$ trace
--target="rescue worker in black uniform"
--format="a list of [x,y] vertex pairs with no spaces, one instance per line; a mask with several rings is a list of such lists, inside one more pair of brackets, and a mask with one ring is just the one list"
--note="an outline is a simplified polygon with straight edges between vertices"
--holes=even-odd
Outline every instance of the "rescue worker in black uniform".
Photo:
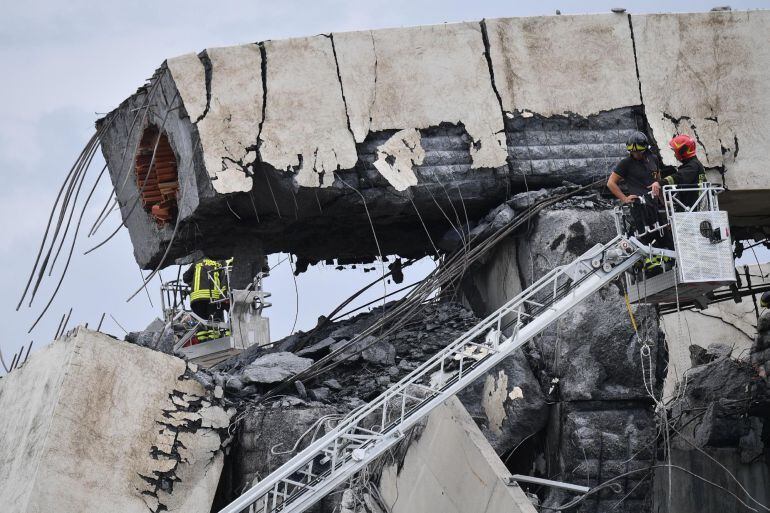
[[[653,192],[657,197],[661,197],[661,187],[664,185],[675,185],[679,187],[685,187],[689,188],[698,186],[707,181],[704,166],[699,160],[696,155],[696,142],[691,136],[684,134],[676,136],[669,141],[669,146],[674,152],[676,159],[682,163],[674,173],[668,175],[653,184]],[[697,200],[699,195],[698,191],[693,191],[689,192],[681,193],[676,197],[686,206],[691,207]]]
[[[607,186],[611,193],[624,204],[629,204],[635,231],[640,234],[645,232],[658,221],[658,203],[651,193],[659,175],[659,167],[657,158],[651,153],[647,137],[641,132],[634,132],[627,141],[626,146],[629,156],[622,159],[615,167],[608,178]],[[650,236],[646,236],[643,241],[651,243]]]

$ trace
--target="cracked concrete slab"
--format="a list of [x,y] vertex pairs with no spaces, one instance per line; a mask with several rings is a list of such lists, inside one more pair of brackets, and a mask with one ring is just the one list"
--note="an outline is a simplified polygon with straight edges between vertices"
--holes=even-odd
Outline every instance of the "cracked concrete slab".
[[[206,392],[201,385],[185,377],[185,361],[159,352],[116,340],[98,332],[77,328],[68,337],[54,342],[33,355],[23,367],[0,380],[0,429],[4,435],[0,441],[0,502],[7,513],[56,511],[62,513],[89,511],[112,511],[120,513],[140,513],[164,511],[208,513],[223,464],[221,445],[225,433],[199,426],[201,417],[219,419],[220,413],[202,405]],[[193,393],[187,407],[175,403],[172,398],[184,394],[178,387]],[[170,413],[196,414],[198,419],[178,414],[179,421],[170,422]]]
[[370,114],[375,92],[377,64],[374,42],[374,36],[372,31],[337,33],[332,34],[342,87],[344,92],[350,125],[356,143],[362,143],[368,134],[371,120]]
[[183,55],[166,60],[167,66],[176,86],[185,109],[192,122],[194,122],[202,117],[207,105],[207,99],[205,70],[201,61],[197,55],[193,53]]
[[417,439],[409,446],[402,464],[394,463],[383,468],[380,484],[382,498],[392,513],[404,513],[419,512],[463,513],[467,512],[490,513],[498,512],[535,513],[535,509],[520,487],[505,485],[504,480],[512,476],[457,397],[452,397],[435,410],[428,419],[424,429]]
[[252,179],[243,170],[256,160],[256,143],[262,118],[263,96],[261,70],[262,61],[258,44],[245,45],[208,49],[207,54],[211,64],[210,98],[208,112],[197,124],[198,132],[203,149],[204,161],[214,189],[221,194],[251,191]]
[[[240,251],[237,246],[257,244],[266,252],[291,252],[311,261],[340,257],[364,260],[373,256],[370,219],[383,251],[416,258],[434,251],[416,211],[433,237],[449,228],[433,201],[447,196],[440,208],[466,211],[469,218],[479,218],[514,189],[558,186],[565,180],[584,185],[602,177],[623,155],[628,134],[649,122],[666,158],[665,140],[675,129],[697,131],[706,164],[724,164],[728,191],[719,199],[735,227],[767,224],[769,179],[763,168],[761,137],[770,108],[762,85],[767,84],[768,48],[757,40],[767,31],[767,12],[633,16],[615,14],[498,19],[479,22],[334,34],[208,50],[168,60],[151,81],[97,124],[110,124],[100,141],[139,265],[148,270],[200,252],[225,258]],[[146,124],[163,127],[178,164],[177,220],[159,225],[144,207],[133,208],[138,192],[132,156],[143,130],[130,131],[134,115],[147,99],[150,105]],[[419,134],[422,151],[397,163],[389,140],[402,131]],[[634,43],[646,105],[642,108],[635,62]],[[689,69],[670,68],[680,50]],[[177,91],[185,108],[178,110]],[[365,198],[370,218],[360,203]]]
[[549,116],[571,113],[587,116],[619,107],[641,105],[635,67],[633,45],[627,16],[619,14],[595,14],[597,15],[551,16],[491,19],[485,21],[489,44],[489,50],[496,88],[500,95],[503,109],[508,112],[527,111]]
[[348,125],[331,39],[327,35],[278,41],[269,41],[265,43],[267,83],[265,117],[260,136],[259,152],[263,161],[280,170],[294,173],[295,184],[304,187],[330,187],[334,181],[334,172],[340,169],[351,169],[356,165],[357,157],[355,143]]
[[[354,101],[347,105],[351,120],[363,120],[371,118],[369,131],[413,129],[422,129],[446,123],[462,124],[472,140],[472,168],[505,166],[506,158],[502,114],[491,83],[480,26],[476,23],[459,23],[454,24],[371,31],[371,39],[368,43],[364,32],[346,36],[334,34],[338,55],[346,55],[340,62],[340,75],[345,88],[346,99],[349,95]],[[374,54],[374,91],[371,82],[354,78],[367,66],[365,60]],[[364,54],[354,59],[349,56],[363,49]]]
[[770,80],[770,47],[767,43],[767,35],[770,31],[770,11],[733,11],[672,15],[666,14],[632,15],[642,93],[650,126],[661,151],[664,163],[674,165],[676,161],[666,142],[676,133],[686,133],[697,138],[699,157],[706,167],[726,167],[724,180],[731,189],[770,189],[770,175],[766,172],[765,139],[770,111],[770,98],[767,93],[767,85]]

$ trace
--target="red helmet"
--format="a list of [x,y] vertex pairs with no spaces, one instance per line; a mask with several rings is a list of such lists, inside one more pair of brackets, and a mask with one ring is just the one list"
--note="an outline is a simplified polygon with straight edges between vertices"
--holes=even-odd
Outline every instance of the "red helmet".
[[676,136],[669,141],[669,145],[674,152],[677,159],[681,161],[696,156],[696,142],[691,136],[684,134]]

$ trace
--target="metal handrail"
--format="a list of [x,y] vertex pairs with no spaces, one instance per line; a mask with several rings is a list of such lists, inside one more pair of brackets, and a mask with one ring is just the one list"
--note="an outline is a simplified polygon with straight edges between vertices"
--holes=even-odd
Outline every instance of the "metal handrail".
[[[680,212],[693,212],[701,210],[714,211],[719,210],[717,195],[725,191],[723,186],[705,182],[699,185],[687,186],[667,185],[663,186],[664,204],[667,216],[670,220],[677,211],[677,205],[681,208]],[[687,206],[679,200],[678,196],[683,193],[692,193],[695,192],[699,193],[698,197],[692,206]]]

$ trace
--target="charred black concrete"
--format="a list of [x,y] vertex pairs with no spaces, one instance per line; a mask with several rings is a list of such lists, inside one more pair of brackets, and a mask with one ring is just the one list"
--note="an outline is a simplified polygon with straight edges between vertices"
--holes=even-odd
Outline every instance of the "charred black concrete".
[[586,117],[571,114],[560,116],[545,117],[539,114],[523,113],[505,114],[505,131],[513,184],[518,187],[552,187],[566,181],[583,185],[606,177],[617,162],[627,155],[625,143],[629,135],[637,130],[645,130],[645,122],[642,107],[617,109]]
[[[538,416],[526,410],[521,399],[505,399],[506,423],[528,438],[520,446],[498,447],[515,470],[591,487],[629,471],[654,466],[656,455],[656,423],[653,400],[648,391],[658,395],[665,375],[665,346],[659,334],[657,317],[652,307],[638,307],[635,314],[640,328],[639,336],[633,331],[620,288],[615,284],[610,284],[573,309],[526,346],[523,355],[526,365],[512,377],[510,386],[518,382],[524,397],[541,393],[547,418],[537,423]],[[498,307],[501,300],[528,286],[557,266],[568,263],[597,243],[611,240],[616,232],[604,198],[594,195],[572,198],[542,212],[531,224],[528,230],[501,243],[483,265],[473,268],[464,279],[464,292],[477,315],[486,315]],[[568,511],[585,512],[629,512],[649,511],[652,503],[652,473],[646,472],[620,480],[618,489],[601,491]],[[538,492],[545,508],[556,508],[571,501],[575,496],[553,489]],[[548,191],[533,191],[508,202],[515,207],[527,204],[527,198],[547,195]],[[642,361],[641,352],[644,344],[649,346],[649,358]],[[538,388],[532,391],[526,374],[533,375]],[[530,461],[529,469],[521,464],[524,458]]]

